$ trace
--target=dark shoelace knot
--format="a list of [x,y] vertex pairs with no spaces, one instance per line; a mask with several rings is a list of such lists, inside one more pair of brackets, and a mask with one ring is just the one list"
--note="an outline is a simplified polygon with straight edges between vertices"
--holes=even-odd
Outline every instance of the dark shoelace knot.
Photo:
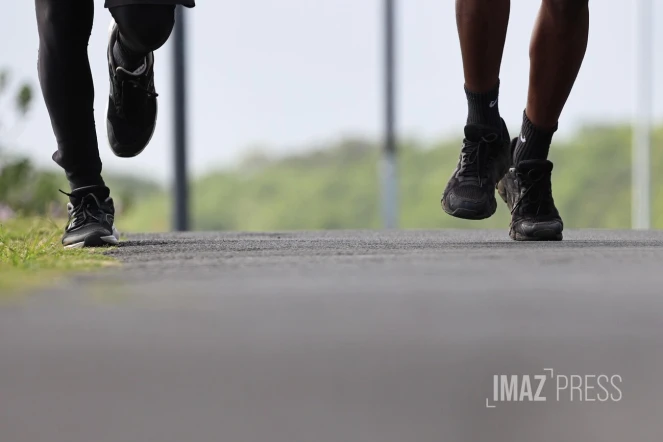
[[537,170],[530,170],[526,173],[517,173],[517,177],[520,184],[525,189],[511,211],[512,214],[521,208],[526,212],[531,206],[536,206],[535,216],[539,216],[542,207],[549,205],[552,201],[552,193],[549,179],[549,175]]
[[459,172],[459,176],[470,177],[476,177],[479,181],[479,186],[483,186],[483,180],[488,176],[487,172],[491,164],[494,159],[494,155],[491,155],[491,150],[489,146],[497,141],[499,137],[496,133],[481,137],[480,141],[471,141],[465,140],[461,152],[461,166]]
[[[81,198],[79,203],[75,206],[70,214],[71,226],[73,228],[79,227],[85,224],[89,218],[99,222],[101,221],[103,213],[103,205],[99,200],[96,195],[90,193]],[[59,190],[63,194],[71,198],[76,198],[76,196],[66,192]]]

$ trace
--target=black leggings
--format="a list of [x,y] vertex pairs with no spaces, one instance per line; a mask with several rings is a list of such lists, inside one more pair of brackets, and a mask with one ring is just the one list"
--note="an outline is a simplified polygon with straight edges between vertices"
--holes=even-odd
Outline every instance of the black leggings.
[[[58,148],[52,159],[64,169],[72,188],[93,185],[104,185],[101,175],[102,164],[100,160],[93,113],[94,87],[88,57],[88,44],[93,22],[94,0],[35,0],[40,43],[39,48],[38,70],[41,87],[57,142]],[[123,45],[135,52],[147,54],[159,48],[167,41],[174,24],[174,5],[130,5],[114,7],[109,10],[118,25]]]

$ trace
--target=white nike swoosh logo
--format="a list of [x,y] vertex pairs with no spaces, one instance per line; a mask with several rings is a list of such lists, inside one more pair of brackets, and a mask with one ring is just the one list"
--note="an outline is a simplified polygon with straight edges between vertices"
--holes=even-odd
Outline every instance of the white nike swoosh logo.
[[493,101],[489,103],[489,107],[492,108],[497,104],[498,100],[494,100],[496,101]]
[[520,141],[523,143],[527,142],[526,141],[526,138],[521,135],[520,137]]

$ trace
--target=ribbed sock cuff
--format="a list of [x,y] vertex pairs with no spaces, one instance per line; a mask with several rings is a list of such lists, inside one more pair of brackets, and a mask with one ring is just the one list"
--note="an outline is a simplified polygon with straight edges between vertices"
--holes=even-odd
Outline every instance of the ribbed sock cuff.
[[467,97],[468,107],[467,125],[474,124],[487,126],[499,129],[502,127],[501,118],[499,111],[499,93],[500,81],[489,91],[481,93],[476,93],[469,90],[465,87],[465,92]]
[[523,121],[514,154],[514,164],[518,164],[522,160],[545,160],[548,156],[552,138],[558,127],[556,124],[553,129],[544,130],[534,126],[527,116],[523,111]]

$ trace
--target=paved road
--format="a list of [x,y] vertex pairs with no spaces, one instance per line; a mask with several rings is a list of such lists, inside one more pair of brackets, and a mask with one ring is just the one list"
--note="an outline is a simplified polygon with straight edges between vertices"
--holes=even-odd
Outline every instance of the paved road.
[[[56,288],[0,306],[0,442],[470,442],[655,441],[663,434],[661,403],[663,393],[663,234],[601,231],[568,232],[564,243],[512,243],[504,232],[442,231],[438,232],[371,232],[147,235],[133,237],[112,254],[126,263],[122,269],[73,279]],[[519,390],[530,374],[534,398],[540,382],[534,375],[548,375],[539,396],[547,401],[493,401],[493,375],[518,375]],[[565,379],[574,382],[575,389],[564,388]]]

